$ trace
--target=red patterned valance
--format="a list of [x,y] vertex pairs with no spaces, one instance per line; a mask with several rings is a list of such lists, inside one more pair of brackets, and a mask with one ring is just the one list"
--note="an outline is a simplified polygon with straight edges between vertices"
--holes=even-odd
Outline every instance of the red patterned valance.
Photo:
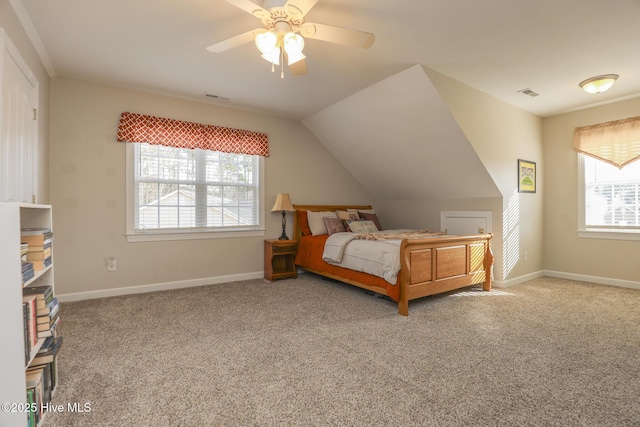
[[143,142],[151,144],[193,149],[197,148],[230,153],[269,156],[268,134],[264,133],[182,121],[132,113],[123,111],[118,126],[118,141],[125,142]]

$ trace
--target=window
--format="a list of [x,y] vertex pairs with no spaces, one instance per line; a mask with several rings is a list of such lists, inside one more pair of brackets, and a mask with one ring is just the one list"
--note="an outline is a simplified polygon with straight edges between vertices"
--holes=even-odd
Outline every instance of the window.
[[580,208],[580,237],[635,239],[640,239],[640,160],[626,165],[621,170],[610,164],[582,154],[578,154],[579,158]]
[[237,154],[199,149],[178,148],[144,143],[130,143],[127,148],[127,168],[128,178],[127,235],[129,241],[163,240],[260,235],[264,235],[262,178],[263,157],[258,155]]

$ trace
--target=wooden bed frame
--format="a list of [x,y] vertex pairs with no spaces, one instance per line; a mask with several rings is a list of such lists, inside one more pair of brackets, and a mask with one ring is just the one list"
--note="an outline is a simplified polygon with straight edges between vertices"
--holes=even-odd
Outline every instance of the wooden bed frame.
[[[401,254],[400,258],[401,268],[397,285],[399,288],[398,313],[408,317],[408,304],[410,300],[445,292],[481,283],[484,291],[490,291],[492,284],[493,255],[490,246],[492,234],[460,236],[454,235],[445,235],[441,237],[420,239],[403,239],[400,248]],[[298,266],[310,272],[363,288],[380,294],[387,295],[384,289],[372,286],[334,274]],[[351,209],[366,210],[372,206],[332,205],[294,205],[295,210],[318,211],[331,211]],[[293,240],[299,240],[301,232],[298,216],[294,215]]]

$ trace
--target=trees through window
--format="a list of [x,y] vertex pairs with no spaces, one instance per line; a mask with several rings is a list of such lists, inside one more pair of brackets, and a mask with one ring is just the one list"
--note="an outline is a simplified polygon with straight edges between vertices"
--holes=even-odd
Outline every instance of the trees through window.
[[176,230],[194,232],[202,231],[206,232],[251,229],[256,229],[260,224],[260,156],[252,155],[227,153],[197,149],[178,148],[142,143],[134,143],[133,149],[133,219],[135,232],[140,232],[156,230]]

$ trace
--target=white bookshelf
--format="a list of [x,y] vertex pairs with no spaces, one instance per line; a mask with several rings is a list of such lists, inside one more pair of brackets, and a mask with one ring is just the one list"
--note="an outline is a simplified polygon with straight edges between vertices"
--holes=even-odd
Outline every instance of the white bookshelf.
[[[2,381],[0,387],[0,403],[26,403],[26,376],[23,315],[22,306],[22,291],[24,286],[33,286],[54,285],[53,263],[43,270],[36,271],[34,278],[23,285],[20,252],[21,228],[53,228],[51,206],[22,203],[8,203],[0,202],[0,325],[2,349],[0,353],[0,377]],[[0,426],[14,426],[26,425],[27,413],[7,411],[4,406],[0,412]],[[32,358],[44,340],[39,340],[36,348],[32,349],[31,356]]]

